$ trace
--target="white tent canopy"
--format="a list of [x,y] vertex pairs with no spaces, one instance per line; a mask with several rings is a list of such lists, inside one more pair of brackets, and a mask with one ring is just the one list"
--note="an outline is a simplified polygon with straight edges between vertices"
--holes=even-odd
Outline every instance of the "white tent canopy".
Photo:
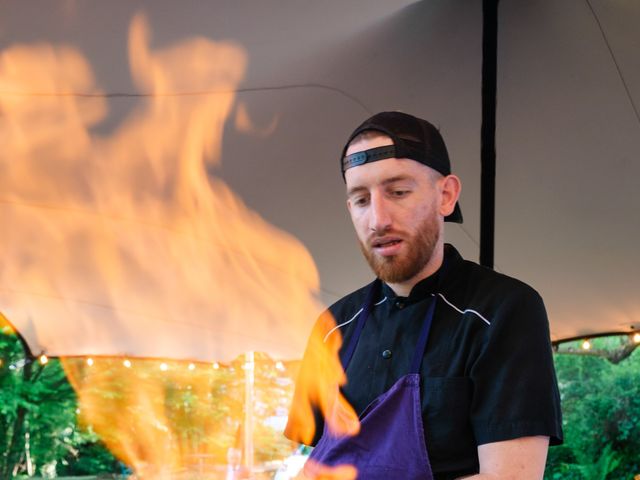
[[[479,251],[480,146],[481,1],[356,1],[286,2],[217,1],[213,2],[115,2],[86,4],[5,2],[0,9],[0,48],[4,53],[18,45],[67,45],[85,59],[93,73],[98,96],[82,100],[86,106],[101,97],[109,111],[89,125],[90,145],[111,148],[146,97],[128,95],[155,89],[145,75],[154,68],[130,71],[127,42],[131,22],[139,11],[145,14],[151,33],[148,44],[155,66],[171,58],[171,48],[197,49],[187,38],[202,36],[224,50],[180,66],[179,75],[163,84],[202,102],[212,98],[211,88],[228,93],[220,159],[206,164],[214,198],[237,199],[217,210],[226,245],[203,253],[181,240],[179,250],[163,240],[176,234],[150,226],[149,215],[118,218],[102,215],[104,202],[87,202],[94,216],[85,223],[103,225],[98,233],[146,254],[151,265],[165,264],[163,274],[180,281],[155,281],[155,270],[117,250],[118,277],[127,279],[117,292],[92,266],[83,251],[95,236],[67,236],[53,224],[34,230],[33,211],[55,212],[69,204],[51,195],[42,203],[39,190],[22,189],[13,173],[15,158],[0,154],[0,212],[3,226],[0,275],[0,311],[14,324],[36,354],[43,351],[53,355],[122,354],[196,359],[229,358],[246,350],[263,350],[285,358],[300,354],[310,325],[321,307],[308,294],[318,286],[306,249],[316,264],[322,301],[329,304],[372,278],[360,255],[345,206],[338,156],[347,133],[372,112],[394,109],[421,115],[439,126],[447,143],[454,171],[462,178],[464,225],[447,225],[447,238],[466,258],[477,260]],[[519,0],[500,4],[498,55],[496,269],[530,283],[545,298],[554,340],[611,332],[629,332],[640,327],[639,254],[640,119],[639,4],[631,1]],[[9,62],[0,65],[0,138],[5,138],[15,121],[6,114],[15,96],[6,81]],[[190,286],[190,271],[206,267],[225,251],[221,269]],[[202,85],[189,81],[206,68],[221,72],[225,82]],[[28,253],[25,238],[49,237],[48,248]],[[104,156],[91,160],[101,165],[99,178],[117,178]],[[181,138],[198,128],[178,125],[176,132],[159,134],[157,144],[172,135]],[[32,175],[50,178],[61,173],[50,163]],[[172,115],[158,116],[151,106],[143,112],[165,127]],[[169,301],[169,294],[194,287],[199,294]],[[247,67],[229,71],[223,62],[242,57]],[[73,167],[74,186],[82,185],[83,172]],[[187,238],[196,238],[200,223],[192,222]],[[54,279],[61,271],[74,277],[61,283]],[[254,241],[255,232],[269,234],[269,240]],[[65,260],[38,263],[38,255]],[[85,84],[76,84],[75,93],[87,93]],[[294,285],[280,286],[285,278],[295,278]],[[247,230],[250,236],[239,242],[236,235]],[[227,276],[224,266],[231,264],[237,269]],[[150,155],[154,143],[137,154]],[[254,210],[272,227],[256,219]],[[130,178],[148,180],[138,172]]]

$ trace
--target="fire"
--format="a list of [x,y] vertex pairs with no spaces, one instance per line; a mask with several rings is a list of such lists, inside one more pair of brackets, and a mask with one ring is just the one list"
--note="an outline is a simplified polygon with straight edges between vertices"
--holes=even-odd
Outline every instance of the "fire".
[[[36,45],[11,47],[2,53],[0,82],[1,140],[0,207],[6,228],[0,242],[5,261],[0,277],[0,307],[34,347],[52,354],[108,354],[133,352],[138,356],[230,360],[243,351],[267,351],[284,359],[299,356],[310,323],[320,308],[315,296],[319,286],[317,271],[308,252],[295,238],[271,226],[249,209],[222,181],[206,173],[221,161],[223,127],[235,104],[235,92],[246,68],[246,54],[238,45],[195,37],[164,49],[152,50],[146,21],[140,16],[133,20],[130,32],[131,71],[140,90],[148,95],[109,136],[97,135],[91,128],[107,118],[107,104],[86,60],[74,48]],[[37,333],[28,328],[29,318],[37,319]],[[57,322],[38,320],[49,317]]]
[[[227,450],[235,445],[239,422],[242,417],[241,382],[229,369],[220,369],[214,373],[203,365],[191,369],[182,363],[169,365],[169,361],[139,360],[127,367],[116,359],[99,358],[90,365],[80,359],[65,359],[65,368],[79,396],[81,423],[97,432],[105,443],[114,454],[133,468],[139,478],[159,479],[172,477],[177,472],[204,464],[224,463]],[[224,385],[231,390],[226,394],[215,393],[218,385]]]
[[[83,421],[101,435],[108,446],[143,478],[157,478],[185,464],[191,455],[209,452],[206,441],[196,447],[183,439],[165,410],[168,377],[173,388],[205,399],[213,387],[210,380],[193,377],[201,370],[196,362],[207,362],[209,376],[225,371],[217,362],[228,362],[244,351],[262,351],[279,358],[299,358],[311,323],[321,308],[317,300],[319,277],[310,255],[294,237],[271,226],[253,212],[212,172],[222,160],[223,126],[234,111],[236,129],[263,137],[277,128],[277,118],[265,129],[256,128],[235,94],[248,65],[245,50],[233,43],[194,37],[164,48],[154,48],[146,19],[140,14],[131,23],[129,38],[130,71],[142,95],[132,112],[107,135],[95,131],[109,116],[107,97],[99,86],[88,62],[74,46],[15,45],[0,52],[0,211],[4,226],[0,241],[0,309],[26,339],[33,352],[46,352],[48,356],[86,356],[90,358],[65,360],[65,369],[78,394]],[[323,346],[315,335],[309,342],[319,370],[301,378],[305,398],[298,399],[304,406],[309,400],[327,411],[336,401],[346,407],[347,419],[331,427],[340,432],[358,429],[354,413],[336,391],[345,378],[337,358],[338,342]],[[207,420],[200,409],[192,414],[202,420],[201,431],[210,446],[225,429],[219,418]],[[307,406],[304,415],[294,418],[292,435],[304,441],[313,435],[313,421]],[[142,373],[134,357],[157,358],[164,381]],[[173,369],[170,359],[190,359],[194,368]],[[227,418],[239,420],[243,412],[227,411]]]

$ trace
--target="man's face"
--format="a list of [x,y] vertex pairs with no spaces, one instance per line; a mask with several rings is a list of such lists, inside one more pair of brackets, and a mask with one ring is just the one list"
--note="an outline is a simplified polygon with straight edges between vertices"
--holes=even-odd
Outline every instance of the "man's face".
[[[440,181],[430,168],[410,159],[386,159],[350,168],[345,173],[349,211],[363,252],[374,273],[385,282],[393,284],[405,282],[417,276],[425,270],[441,237],[444,221],[439,213],[440,197]],[[388,136],[376,135],[351,144],[347,151],[347,155],[372,148],[394,144]]]

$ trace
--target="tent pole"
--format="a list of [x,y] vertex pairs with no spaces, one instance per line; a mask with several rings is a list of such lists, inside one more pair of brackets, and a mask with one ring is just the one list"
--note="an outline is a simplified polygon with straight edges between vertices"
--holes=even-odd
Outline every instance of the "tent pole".
[[495,185],[496,163],[495,137],[496,123],[497,50],[498,6],[499,0],[483,0],[482,91],[481,159],[480,252],[480,264],[490,268],[494,267],[495,219]]

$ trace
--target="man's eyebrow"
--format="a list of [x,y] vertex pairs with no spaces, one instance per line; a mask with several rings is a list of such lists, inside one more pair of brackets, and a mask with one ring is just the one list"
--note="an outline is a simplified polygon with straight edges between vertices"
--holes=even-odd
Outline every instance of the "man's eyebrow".
[[347,192],[347,196],[349,197],[355,194],[363,191],[367,191],[367,188],[363,186],[354,186],[356,187],[349,188]]
[[414,181],[413,177],[408,175],[399,175],[385,179],[380,183],[385,186],[394,183],[402,181]]
[[[383,186],[387,186],[397,182],[406,181],[414,182],[414,178],[409,175],[398,175],[385,179],[379,184]],[[360,192],[369,190],[364,186],[355,186],[347,190],[347,196],[351,196]]]

